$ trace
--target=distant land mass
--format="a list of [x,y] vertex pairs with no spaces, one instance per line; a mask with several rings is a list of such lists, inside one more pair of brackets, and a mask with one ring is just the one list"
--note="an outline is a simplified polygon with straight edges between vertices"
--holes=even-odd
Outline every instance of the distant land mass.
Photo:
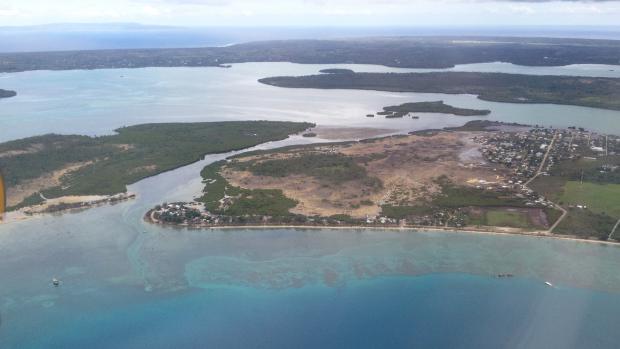
[[175,123],[147,124],[119,128],[116,135],[97,137],[74,135],[58,135],[52,134],[21,139],[0,144],[0,167],[3,171],[7,192],[8,210],[41,203],[47,199],[71,196],[98,195],[110,195],[126,192],[126,186],[142,179],[198,161],[207,154],[220,153],[243,149],[270,141],[285,139],[288,135],[301,132],[315,125],[307,123],[261,121],[242,121],[236,122]]
[[240,27],[228,26],[179,26],[151,25],[135,23],[112,22],[110,23],[56,23],[26,26],[0,26],[0,52],[19,52],[85,50],[197,47],[210,47],[265,40],[333,39],[375,37],[432,36],[479,36],[526,37],[530,36],[598,39],[620,39],[620,28],[612,26],[506,26],[497,27],[475,26],[380,26],[313,27],[301,26],[244,26]]
[[15,91],[7,90],[0,89],[0,98],[8,98],[16,96],[17,94]]
[[459,108],[446,104],[442,101],[434,101],[432,102],[418,102],[406,103],[396,106],[392,106],[384,107],[382,112],[377,113],[380,115],[384,115],[387,117],[401,117],[413,112],[424,113],[439,113],[456,115],[461,116],[484,116],[490,114],[491,110],[479,110],[475,109]]
[[547,103],[590,107],[615,110],[620,110],[620,79],[560,76],[536,76],[516,74],[468,72],[435,72],[431,73],[365,73],[341,74],[323,74],[294,77],[275,77],[260,79],[262,83],[274,86],[290,88],[345,89],[372,90],[400,92],[463,94],[475,94],[482,100],[513,103]]
[[354,73],[354,71],[350,69],[335,68],[332,68],[328,69],[323,69],[319,71],[320,73],[331,74],[347,74]]
[[499,61],[528,66],[559,66],[573,64],[620,64],[620,41],[607,40],[542,38],[478,37],[384,37],[332,40],[298,40],[253,42],[223,47],[152,49],[132,49],[12,53],[0,53],[0,72],[15,72],[33,70],[58,70],[115,68],[220,66],[231,63],[256,62],[287,62],[311,64],[374,64],[395,67],[418,68],[448,68],[458,64],[493,62]]

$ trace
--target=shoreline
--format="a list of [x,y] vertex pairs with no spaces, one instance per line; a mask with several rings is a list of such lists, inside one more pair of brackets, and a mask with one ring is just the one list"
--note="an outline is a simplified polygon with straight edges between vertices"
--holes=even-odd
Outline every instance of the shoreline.
[[38,205],[29,206],[13,211],[6,212],[0,216],[0,224],[7,224],[15,222],[24,221],[37,217],[41,217],[47,215],[62,215],[74,211],[81,211],[106,205],[111,205],[135,199],[136,194],[131,192],[121,193],[111,195],[94,195],[70,196],[50,199],[43,203]]
[[[281,225],[271,224],[259,225],[255,224],[241,225],[197,225],[185,224],[165,223],[155,219],[152,216],[153,210],[149,210],[143,217],[146,222],[152,224],[167,227],[173,227],[181,229],[206,230],[218,230],[241,229],[255,230],[276,229],[340,230],[381,230],[411,232],[432,232],[455,233],[497,235],[508,235],[558,239],[586,243],[590,243],[613,246],[620,246],[620,242],[616,241],[607,241],[577,237],[573,235],[560,235],[547,233],[546,231],[505,231],[482,229],[477,229],[473,227],[464,228],[429,226],[377,226],[361,225],[357,226],[353,225],[295,225],[291,224]],[[517,228],[505,228],[508,229],[519,229]]]

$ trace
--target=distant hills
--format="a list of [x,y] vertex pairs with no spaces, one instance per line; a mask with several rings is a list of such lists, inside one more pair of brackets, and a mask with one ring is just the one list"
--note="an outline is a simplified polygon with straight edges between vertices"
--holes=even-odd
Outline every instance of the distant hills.
[[[57,70],[158,67],[188,67],[219,66],[230,63],[257,62],[289,62],[307,64],[335,64],[339,63],[384,65],[394,67],[417,68],[448,68],[458,64],[493,62],[499,61],[528,66],[559,66],[573,64],[620,64],[620,41],[608,40],[501,37],[440,37],[421,36],[417,37],[387,37],[317,40],[281,40],[253,42],[223,47],[151,49],[103,50],[18,53],[0,53],[0,72],[15,72],[33,70]],[[122,39],[130,40],[123,34]]]
[[493,27],[404,27],[400,26],[388,27],[213,27],[206,26],[194,27],[155,25],[147,25],[135,23],[56,23],[30,26],[0,26],[0,52],[28,52],[80,50],[197,47],[209,47],[256,41],[303,39],[332,39],[370,37],[425,36],[478,36],[487,37],[496,36],[505,37],[509,36],[526,37],[566,37],[596,39],[620,39],[620,27],[596,26],[581,27],[575,26],[544,27],[539,26]]

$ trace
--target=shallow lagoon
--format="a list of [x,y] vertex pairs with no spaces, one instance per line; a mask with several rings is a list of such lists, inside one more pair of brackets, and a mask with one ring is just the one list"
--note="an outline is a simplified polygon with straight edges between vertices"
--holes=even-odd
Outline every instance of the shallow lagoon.
[[[204,161],[141,181],[129,189],[139,195],[136,200],[60,216],[45,216],[26,221],[0,225],[0,348],[135,348],[360,347],[450,347],[483,348],[511,347],[580,348],[585,347],[614,348],[620,339],[616,326],[620,318],[620,246],[518,236],[455,233],[366,230],[311,230],[269,229],[193,230],[164,228],[147,224],[141,219],[146,210],[161,201],[188,200],[202,189],[198,173],[203,166],[231,154],[209,155]],[[492,116],[535,118],[536,114],[520,115],[525,109],[538,110],[557,122],[560,109],[578,118],[583,108],[542,105],[506,105],[479,101],[472,96],[432,96],[351,91],[283,90],[256,84],[257,75],[313,73],[320,67],[283,64],[246,64],[227,69],[144,69],[121,71],[34,72],[3,76],[1,84],[11,80],[21,97],[1,102],[0,117],[4,140],[44,132],[106,133],[119,125],[152,121],[266,118],[308,120],[326,124],[388,126],[401,130],[463,123],[465,118],[425,115],[420,121],[371,119],[362,116],[386,104],[442,98],[456,106],[475,107],[497,105]],[[617,112],[595,111],[587,122],[614,128]],[[285,141],[269,143],[257,148],[270,148],[316,140],[293,137]],[[57,289],[49,283],[53,276],[63,280]],[[498,273],[513,273],[516,278],[495,278]],[[230,95],[230,85],[243,92]],[[58,97],[56,86],[67,93]],[[557,287],[544,286],[546,279]]]

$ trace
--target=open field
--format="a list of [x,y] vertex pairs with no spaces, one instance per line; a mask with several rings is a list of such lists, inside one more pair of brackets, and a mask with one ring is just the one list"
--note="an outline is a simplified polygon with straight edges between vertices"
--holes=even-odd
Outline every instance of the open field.
[[620,184],[598,184],[585,182],[581,183],[577,181],[568,181],[564,187],[563,193],[560,197],[560,201],[565,205],[580,205],[585,206],[593,212],[601,214],[606,214],[616,219],[620,219]]
[[522,228],[530,228],[531,226],[528,220],[527,214],[517,211],[491,210],[486,212],[487,225],[492,226],[504,226]]
[[481,165],[482,157],[468,157],[465,162],[459,155],[477,147],[470,140],[474,133],[446,132],[429,137],[423,136],[396,136],[375,140],[333,145],[322,145],[236,158],[233,163],[223,167],[221,174],[234,186],[251,189],[281,189],[287,197],[295,199],[300,203],[290,212],[310,216],[330,216],[343,214],[358,218],[380,214],[383,206],[419,206],[429,201],[443,189],[435,180],[446,173],[449,181],[465,186],[469,182],[497,183],[502,181],[502,173]]
[[569,235],[587,238],[594,238],[602,240],[607,240],[608,236],[617,220],[607,215],[598,214],[588,210],[574,208],[568,210],[568,214],[566,217],[558,226],[554,231],[555,234],[560,234]]
[[[556,175],[539,176],[529,186],[564,207],[568,213],[566,217],[554,231],[554,233],[586,237],[593,237],[606,240],[615,222],[620,218],[620,184],[587,182],[581,182]],[[561,163],[551,172],[565,175],[570,174],[581,173],[581,168],[585,169],[584,173],[595,173],[596,166],[600,161],[580,159]],[[616,178],[611,175],[597,178]]]
[[108,195],[126,192],[127,185],[147,177],[198,161],[206,154],[225,152],[247,148],[269,141],[284,139],[290,134],[297,133],[315,125],[307,123],[256,121],[240,122],[186,123],[151,124],[133,126],[117,129],[117,135],[98,137],[67,135],[45,135],[0,144],[0,167],[3,171],[10,208],[15,209],[40,203],[48,199],[71,196]]

